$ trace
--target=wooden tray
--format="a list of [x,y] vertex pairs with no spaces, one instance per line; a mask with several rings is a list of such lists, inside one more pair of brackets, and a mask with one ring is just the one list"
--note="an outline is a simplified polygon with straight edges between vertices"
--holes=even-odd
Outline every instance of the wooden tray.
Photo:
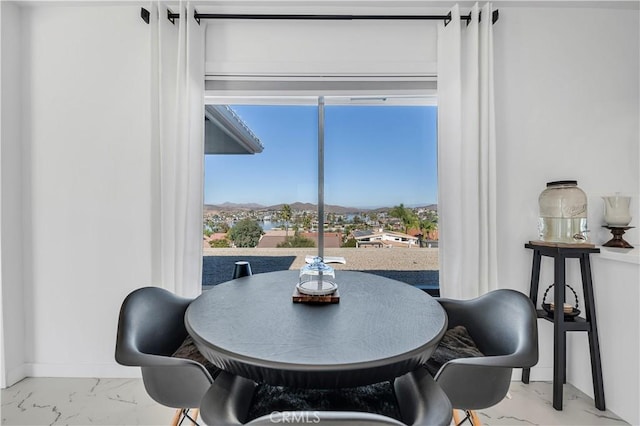
[[595,244],[586,242],[584,243],[569,243],[549,242],[538,240],[533,241],[529,241],[529,244],[533,245],[550,247],[567,248],[595,248]]
[[305,303],[320,304],[335,303],[339,303],[340,298],[339,294],[339,290],[337,290],[333,293],[329,295],[324,295],[320,296],[314,295],[306,295],[299,292],[297,288],[294,287],[294,291],[292,295],[292,301],[295,303]]
[[[567,319],[572,320],[580,314],[580,310],[577,309],[572,307],[572,311],[570,312],[564,312],[564,318]],[[544,303],[542,303],[542,307],[543,309],[546,313],[548,317],[553,318],[554,316],[554,309],[551,308],[550,304]]]

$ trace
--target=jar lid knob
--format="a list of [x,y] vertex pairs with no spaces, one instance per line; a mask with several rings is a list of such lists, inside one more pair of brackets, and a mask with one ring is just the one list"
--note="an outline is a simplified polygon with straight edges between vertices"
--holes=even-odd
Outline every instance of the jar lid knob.
[[547,187],[559,185],[577,185],[577,181],[575,180],[564,180],[562,181],[558,181],[548,182],[546,185]]

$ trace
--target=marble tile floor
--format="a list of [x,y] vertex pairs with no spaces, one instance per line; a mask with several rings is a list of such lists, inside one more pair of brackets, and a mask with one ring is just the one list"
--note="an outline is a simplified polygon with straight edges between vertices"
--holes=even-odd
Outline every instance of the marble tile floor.
[[[146,394],[141,379],[93,379],[71,378],[27,378],[11,387],[1,391],[1,425],[169,425],[174,411],[155,403]],[[478,413],[483,425],[622,425],[627,424],[609,411],[602,412],[594,408],[592,399],[570,385],[564,385],[564,411],[555,411],[551,405],[551,382],[533,382],[527,386],[515,381],[511,387],[510,398],[491,408]]]

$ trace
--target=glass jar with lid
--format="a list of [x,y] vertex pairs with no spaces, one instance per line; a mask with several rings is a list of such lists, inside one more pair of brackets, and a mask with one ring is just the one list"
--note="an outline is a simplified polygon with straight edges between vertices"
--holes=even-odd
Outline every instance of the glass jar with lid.
[[324,263],[323,257],[313,257],[310,262],[300,269],[299,277],[299,281],[296,287],[301,294],[316,296],[320,296],[332,294],[337,290],[337,284],[334,282],[335,276],[334,268]]
[[577,186],[577,181],[573,180],[560,181],[548,182],[545,190],[539,195],[539,236],[541,240],[549,242],[568,243],[581,243],[587,241],[587,195]]

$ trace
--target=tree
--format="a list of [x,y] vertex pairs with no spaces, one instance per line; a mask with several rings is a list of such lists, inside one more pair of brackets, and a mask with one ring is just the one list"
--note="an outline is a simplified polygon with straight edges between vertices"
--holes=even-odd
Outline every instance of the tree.
[[203,224],[203,229],[206,236],[208,231],[209,232],[209,236],[213,230],[215,226],[215,221],[214,221],[212,216],[208,215],[206,216],[205,216]]
[[264,233],[257,221],[249,218],[246,218],[239,221],[233,226],[229,232],[229,237],[234,243],[236,247],[255,247],[258,243],[262,234]]
[[315,243],[312,239],[301,236],[297,234],[293,236],[285,238],[285,241],[277,244],[277,248],[282,248],[303,247],[315,247]]
[[341,247],[347,247],[352,248],[357,246],[357,240],[354,238],[349,238],[343,243]]
[[354,230],[358,230],[359,228],[357,225],[353,224],[348,224],[342,229],[346,239]]
[[224,238],[225,239],[213,240],[209,242],[211,248],[228,248],[230,247],[230,243],[228,239]]
[[421,232],[418,236],[420,247],[423,247],[423,238],[428,239],[429,239],[429,233],[436,229],[436,225],[432,220],[428,219],[421,219],[419,222],[419,228]]
[[369,212],[368,215],[370,223],[371,221],[374,225],[374,226],[379,224],[379,220],[378,215],[376,212]]
[[429,233],[437,229],[437,224],[430,219],[423,219],[425,220],[420,220],[419,225],[419,227],[422,233],[425,237],[427,237]]
[[220,222],[216,224],[215,224],[213,228],[213,231],[217,233],[227,233],[230,229],[229,225],[225,222]]
[[403,224],[405,233],[407,235],[410,228],[418,225],[418,218],[414,212],[410,209],[404,207],[403,202],[399,206],[395,206],[389,210],[388,215],[396,218],[400,219]]
[[302,218],[303,226],[305,229],[310,230],[312,225],[312,220],[311,216],[304,212]]
[[290,205],[286,204],[284,204],[280,212],[280,216],[284,222],[285,224],[285,238],[288,238],[288,230],[289,222],[292,216],[292,211]]

